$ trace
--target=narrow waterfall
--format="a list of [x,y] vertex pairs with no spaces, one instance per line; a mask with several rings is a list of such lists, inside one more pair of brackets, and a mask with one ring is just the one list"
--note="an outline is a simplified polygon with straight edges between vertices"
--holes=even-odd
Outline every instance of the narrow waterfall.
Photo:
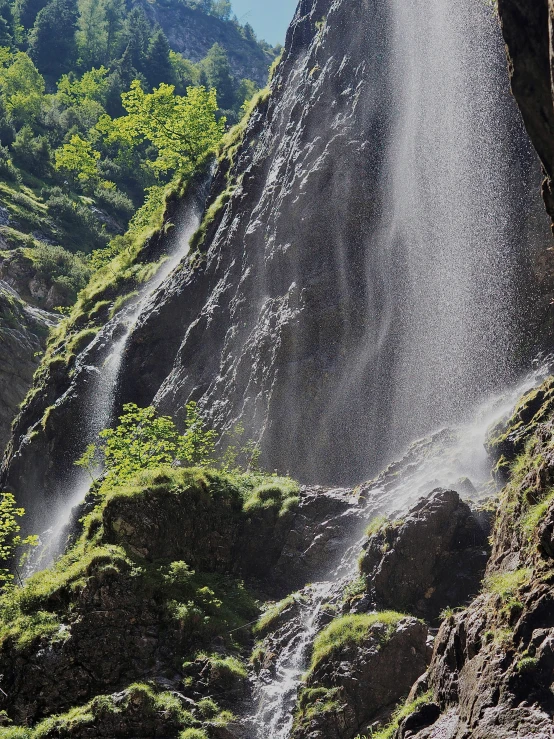
[[[190,240],[200,223],[202,204],[193,198],[177,224],[178,236],[173,240],[171,250],[164,256],[153,277],[143,285],[136,297],[128,302],[103,329],[85,353],[79,358],[75,373],[84,372],[93,378],[87,385],[86,409],[79,448],[84,449],[88,444],[97,443],[99,432],[110,426],[114,419],[120,371],[128,342],[139,319],[149,308],[151,302],[162,284],[188,254]],[[41,546],[28,571],[49,565],[63,546],[63,536],[71,516],[72,509],[83,501],[91,485],[90,473],[74,466],[67,481],[67,488],[63,492],[62,501],[51,518],[51,527],[41,538]],[[90,352],[101,358],[95,366],[87,362]],[[103,347],[103,351],[95,352],[98,346]]]

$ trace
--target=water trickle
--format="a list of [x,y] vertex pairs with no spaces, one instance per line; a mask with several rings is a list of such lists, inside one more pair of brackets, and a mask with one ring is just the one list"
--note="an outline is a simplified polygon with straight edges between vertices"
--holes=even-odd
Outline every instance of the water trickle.
[[[159,288],[188,254],[190,239],[199,226],[202,207],[200,200],[193,198],[177,224],[178,234],[153,277],[142,286],[137,296],[128,302],[103,329],[89,347],[94,355],[98,346],[105,345],[105,350],[97,353],[101,358],[97,364],[87,364],[88,350],[78,361],[75,373],[86,372],[91,378],[87,384],[86,410],[80,443],[82,449],[88,444],[97,443],[99,432],[111,425],[115,409],[120,372],[128,342],[139,319],[148,309]],[[72,471],[61,501],[52,518],[54,524],[41,537],[41,546],[27,567],[26,576],[40,567],[48,566],[64,546],[64,536],[71,517],[72,509],[83,501],[91,485],[90,473],[76,466]]]

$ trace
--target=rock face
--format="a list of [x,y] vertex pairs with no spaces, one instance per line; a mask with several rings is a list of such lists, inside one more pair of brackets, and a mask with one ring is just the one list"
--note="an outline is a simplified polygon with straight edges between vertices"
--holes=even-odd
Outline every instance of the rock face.
[[40,362],[39,356],[44,350],[49,329],[55,322],[55,318],[44,312],[32,308],[24,303],[10,287],[0,282],[0,448],[4,449],[10,437],[11,425],[23,400],[32,384],[33,376]]
[[551,2],[545,0],[529,3],[524,0],[498,0],[498,9],[503,33],[507,46],[512,91],[521,110],[524,121],[532,142],[540,158],[546,176],[543,185],[543,195],[548,213],[554,220],[554,195],[553,188],[554,166],[554,116],[550,41],[554,16],[554,10]]
[[465,610],[444,620],[436,639],[433,657],[426,680],[432,692],[433,705],[441,707],[440,718],[430,710],[427,720],[417,712],[405,720],[412,720],[417,730],[410,732],[406,726],[398,728],[396,739],[411,737],[421,739],[461,739],[470,735],[476,739],[506,739],[516,736],[524,736],[529,739],[546,739],[551,735],[554,710],[552,691],[554,625],[552,617],[554,606],[552,539],[554,508],[552,494],[554,433],[551,402],[552,377],[537,390],[523,398],[514,415],[495,431],[490,448],[517,460],[501,498],[493,536],[493,548],[485,575],[483,593]]
[[[353,739],[366,731],[373,722],[386,721],[399,701],[405,696],[412,684],[425,670],[428,663],[427,627],[415,619],[405,618],[392,627],[379,623],[368,629],[365,638],[354,644],[347,644],[336,650],[311,670],[299,699],[300,713],[296,720],[297,725],[290,736],[294,739]],[[322,707],[318,712],[318,700]],[[324,708],[325,702],[332,707]]]
[[436,491],[432,496],[423,499],[400,522],[384,523],[378,532],[370,536],[360,563],[362,571],[367,578],[377,609],[393,609],[409,613],[432,622],[437,620],[442,610],[448,607],[457,607],[468,602],[479,590],[489,554],[488,536],[489,528],[486,514],[480,522],[467,504],[460,500],[458,493],[451,491]]

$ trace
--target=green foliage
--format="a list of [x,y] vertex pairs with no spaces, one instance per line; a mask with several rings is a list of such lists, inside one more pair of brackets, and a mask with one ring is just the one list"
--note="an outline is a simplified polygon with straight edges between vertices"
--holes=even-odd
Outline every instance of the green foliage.
[[[140,408],[134,404],[125,404],[116,429],[105,429],[100,434],[102,442],[98,451],[103,460],[107,480],[127,480],[141,470],[153,469],[172,463],[177,460],[188,466],[205,466],[212,460],[216,435],[214,431],[206,429],[195,402],[191,401],[186,406],[185,434],[180,434],[171,417],[159,415],[153,407]],[[97,453],[96,445],[89,445],[85,453],[76,464],[90,471]]]
[[0,584],[10,583],[14,580],[14,576],[10,570],[9,565],[17,550],[21,548],[25,550],[38,544],[38,538],[35,536],[29,536],[24,538],[20,535],[21,527],[19,521],[25,514],[24,508],[17,506],[14,495],[8,492],[4,492],[0,494]]
[[95,183],[98,181],[98,170],[97,165],[100,158],[100,153],[93,150],[92,144],[76,134],[71,137],[69,142],[55,152],[55,163],[56,169],[65,171],[72,175],[80,182],[84,184]]
[[105,115],[96,126],[108,143],[121,144],[133,148],[147,141],[157,149],[157,157],[151,165],[160,173],[177,172],[191,174],[210,150],[214,149],[223,135],[225,120],[216,121],[217,103],[215,90],[208,91],[201,87],[189,87],[185,97],[174,95],[174,85],[162,84],[151,93],[145,93],[140,82],[136,79],[128,92],[121,96],[127,115],[114,120]]
[[385,611],[380,613],[364,614],[354,614],[343,616],[333,620],[317,637],[314,643],[310,667],[311,671],[315,670],[319,664],[333,654],[348,646],[355,645],[361,643],[367,638],[370,631],[375,625],[383,625],[387,627],[387,633],[392,634],[400,620],[408,617],[404,614],[392,611]]
[[[420,707],[433,701],[433,696],[430,690],[413,701],[399,706],[394,713],[390,722],[387,726],[382,729],[372,733],[367,739],[393,739],[402,721],[420,708]],[[355,739],[363,739],[363,737],[359,736]]]
[[75,59],[75,34],[77,23],[77,13],[74,4],[69,0],[51,0],[38,14],[29,37],[29,55],[42,74],[55,77],[67,72]]

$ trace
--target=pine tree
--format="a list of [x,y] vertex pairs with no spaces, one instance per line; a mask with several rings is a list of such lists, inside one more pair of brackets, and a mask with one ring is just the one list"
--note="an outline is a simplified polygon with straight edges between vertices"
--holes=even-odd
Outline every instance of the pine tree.
[[235,100],[235,86],[230,67],[227,55],[223,47],[217,43],[212,46],[207,55],[201,63],[204,72],[208,83],[208,87],[213,88],[217,90],[218,104],[220,109],[224,110],[228,110],[233,107]]
[[48,0],[17,0],[14,7],[16,16],[18,21],[24,29],[28,30],[32,28],[36,20],[37,15],[47,4]]
[[152,88],[156,87],[163,82],[169,83],[172,81],[173,71],[170,59],[170,47],[167,38],[160,27],[154,33],[150,42],[146,58],[145,75],[149,84]]
[[139,72],[145,71],[145,62],[151,34],[150,26],[142,8],[134,7],[125,20],[121,36],[124,49],[128,49],[130,65]]
[[34,25],[29,37],[29,54],[37,67],[42,74],[57,78],[62,74],[68,71],[75,60],[76,50],[74,37],[77,25],[77,12],[74,4],[69,0],[51,0],[38,14]]
[[107,24],[105,4],[100,0],[79,0],[78,5],[79,15],[78,22],[77,41],[78,51],[85,68],[98,66],[110,60],[106,59],[107,38]]
[[123,23],[123,19],[125,14],[125,4],[124,0],[104,0],[105,15],[106,21],[106,58],[110,61],[114,58]]

